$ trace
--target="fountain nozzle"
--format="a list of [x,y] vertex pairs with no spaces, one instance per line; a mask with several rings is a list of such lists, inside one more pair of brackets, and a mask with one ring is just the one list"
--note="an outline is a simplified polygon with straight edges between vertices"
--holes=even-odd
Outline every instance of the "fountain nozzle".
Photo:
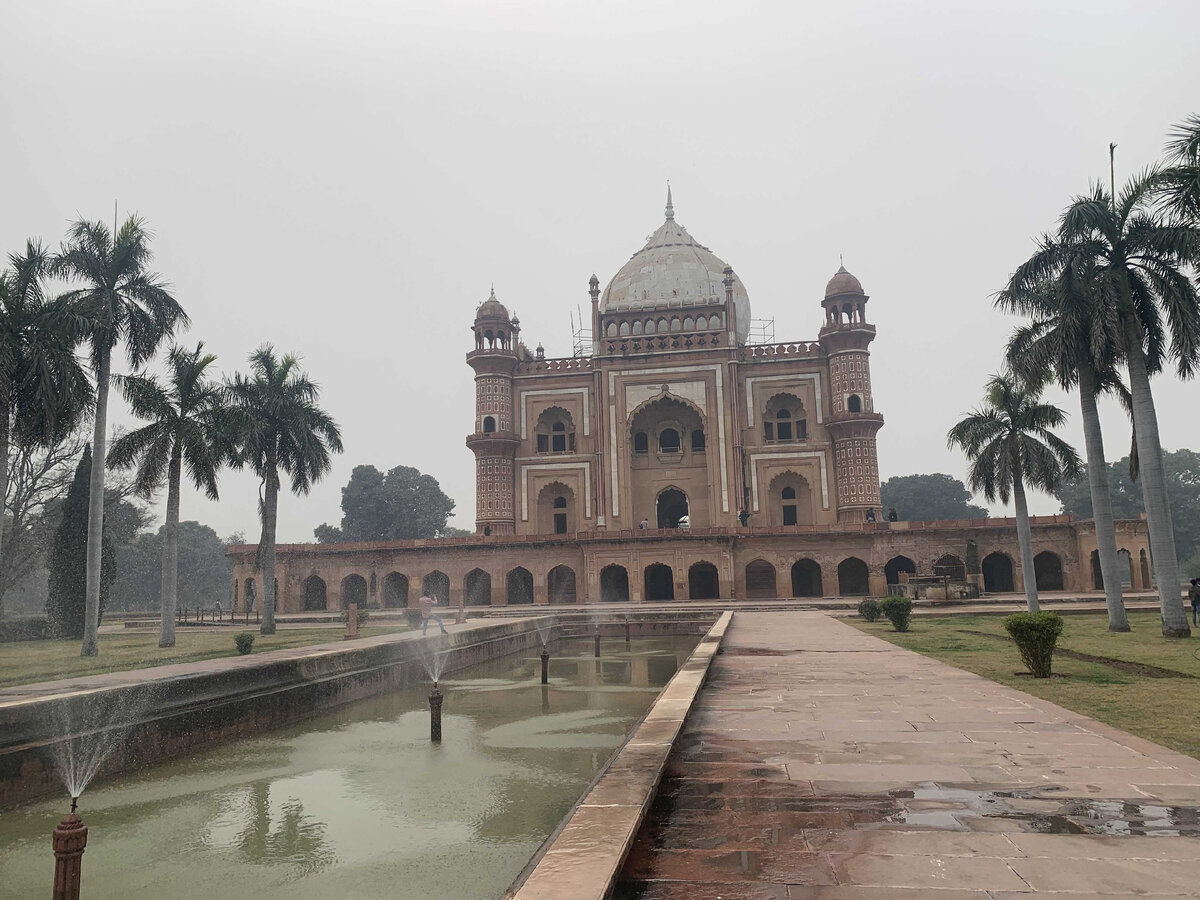
[[540,655],[541,663],[541,685],[548,685],[548,666],[550,655],[544,644]]
[[78,800],[78,796],[73,796],[71,799],[71,803],[70,812],[75,814],[77,810]]

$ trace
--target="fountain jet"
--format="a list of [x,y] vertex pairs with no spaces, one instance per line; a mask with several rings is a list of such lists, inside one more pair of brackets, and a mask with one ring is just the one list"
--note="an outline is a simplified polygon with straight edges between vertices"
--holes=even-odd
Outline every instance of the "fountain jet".
[[442,710],[443,696],[438,687],[438,683],[434,682],[433,690],[429,696],[430,716],[430,727],[431,741],[439,744],[442,740]]
[[55,864],[52,900],[80,900],[81,865],[81,857],[85,850],[88,836],[88,828],[76,812],[78,797],[72,797],[71,812],[63,818],[53,832],[52,841]]

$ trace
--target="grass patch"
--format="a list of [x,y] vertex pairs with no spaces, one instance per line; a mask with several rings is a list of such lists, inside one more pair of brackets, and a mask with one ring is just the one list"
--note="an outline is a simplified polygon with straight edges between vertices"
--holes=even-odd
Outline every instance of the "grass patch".
[[872,635],[1018,689],[1200,759],[1200,662],[1191,652],[1200,647],[1200,639],[1167,639],[1161,635],[1158,612],[1130,611],[1131,633],[1108,633],[1105,614],[1065,616],[1058,648],[1096,657],[1168,669],[1189,677],[1172,678],[1152,677],[1099,661],[1072,658],[1058,653],[1054,658],[1054,678],[1034,679],[1025,671],[1015,644],[1007,639],[1000,617],[982,616],[913,617],[909,632],[897,633],[890,626],[850,619],[844,621]]
[[[99,656],[87,658],[80,656],[81,641],[32,641],[0,645],[0,688],[46,681],[238,655],[233,638],[244,629],[256,635],[252,655],[268,651],[343,640],[345,627],[282,629],[270,636],[259,635],[256,626],[245,628],[225,628],[217,632],[177,628],[175,648],[158,648],[158,632],[102,633],[99,637]],[[359,633],[364,637],[405,630],[404,626],[364,626]]]

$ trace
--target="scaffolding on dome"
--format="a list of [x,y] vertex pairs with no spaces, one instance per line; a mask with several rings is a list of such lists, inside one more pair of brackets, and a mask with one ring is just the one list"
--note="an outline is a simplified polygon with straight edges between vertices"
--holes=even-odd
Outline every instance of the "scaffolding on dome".
[[577,310],[571,314],[572,348],[572,356],[578,358],[591,357],[593,353],[593,340],[591,328],[584,325],[584,320],[581,311]]
[[769,319],[752,319],[750,325],[747,343],[752,344],[773,344],[775,341],[775,319],[773,317]]

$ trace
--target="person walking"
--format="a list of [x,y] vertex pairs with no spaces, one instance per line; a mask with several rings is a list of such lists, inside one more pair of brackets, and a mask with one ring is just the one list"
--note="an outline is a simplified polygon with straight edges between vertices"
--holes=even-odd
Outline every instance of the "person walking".
[[423,621],[422,634],[424,636],[431,618],[437,622],[442,634],[447,634],[442,618],[433,613],[433,609],[438,603],[427,591],[419,598],[418,602]]
[[643,518],[638,525],[638,530],[645,530],[649,528],[649,522],[648,518]]
[[1193,624],[1200,625],[1200,621],[1197,621],[1200,616],[1200,578],[1193,578],[1190,582],[1190,587],[1188,594],[1191,605],[1193,617]]

